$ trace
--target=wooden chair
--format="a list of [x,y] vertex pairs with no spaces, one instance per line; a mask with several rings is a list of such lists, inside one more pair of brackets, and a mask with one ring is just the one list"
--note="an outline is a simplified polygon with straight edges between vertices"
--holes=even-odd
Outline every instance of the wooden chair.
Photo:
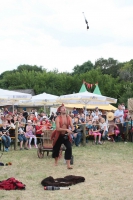
[[53,130],[45,130],[43,136],[43,147],[45,151],[52,151],[53,150],[53,146],[52,142],[51,137]]
[[[43,135],[41,139],[41,142],[38,146],[37,154],[39,158],[43,158],[44,157],[44,153],[45,151],[47,152],[47,156],[50,154],[48,153],[53,151],[53,141],[51,140],[51,136],[53,132],[53,130],[45,130]],[[61,147],[62,152],[63,151],[65,151],[65,147],[63,144]]]
[[53,130],[45,130],[43,133],[43,135],[41,139],[42,140],[40,144],[38,146],[37,154],[39,158],[43,158],[44,156],[44,152],[46,151],[47,152],[47,156],[50,154],[48,153],[53,151],[53,146],[52,142],[51,137]]

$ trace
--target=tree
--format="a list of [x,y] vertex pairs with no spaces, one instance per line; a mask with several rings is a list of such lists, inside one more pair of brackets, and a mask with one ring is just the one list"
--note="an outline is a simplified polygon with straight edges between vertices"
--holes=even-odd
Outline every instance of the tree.
[[39,67],[35,65],[34,66],[30,65],[21,65],[17,67],[17,70],[14,70],[20,72],[24,70],[31,71],[43,72],[43,70],[47,70],[42,68],[44,67],[41,66]]
[[115,65],[115,67],[118,63],[118,61],[113,59],[114,58],[103,59],[105,58],[100,58],[96,60],[95,63],[94,67],[97,68],[103,69],[107,69]]
[[119,75],[122,80],[129,81],[133,82],[133,60],[129,60],[131,61],[125,63],[123,67],[119,70]]
[[77,74],[86,73],[88,71],[92,70],[93,68],[93,63],[92,65],[91,61],[88,61],[84,63],[80,66],[78,65],[73,68],[73,74]]

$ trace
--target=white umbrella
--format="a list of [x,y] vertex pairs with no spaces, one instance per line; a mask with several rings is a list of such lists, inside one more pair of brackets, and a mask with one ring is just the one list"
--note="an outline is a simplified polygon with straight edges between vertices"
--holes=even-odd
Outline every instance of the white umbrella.
[[88,92],[89,91],[87,91],[80,93],[76,93],[67,95],[63,95],[56,99],[58,100],[55,101],[63,103],[77,104],[76,103],[88,105],[86,104],[97,104],[101,102],[104,102],[105,104],[108,103],[116,103],[117,101],[117,99],[112,98],[96,94]]
[[55,104],[56,102],[56,98],[57,100],[58,96],[50,94],[44,93],[38,95],[32,96],[32,99],[27,101],[26,100],[22,101],[20,101],[18,105],[29,106],[44,106],[44,110],[45,110],[45,106],[50,106]]
[[0,98],[0,99],[11,100],[16,100],[14,101],[18,100],[27,99],[31,99],[32,96],[33,95],[24,93],[13,91],[8,90],[0,89],[0,95],[1,93]]
[[43,93],[38,95],[32,96],[32,100],[38,100],[36,101],[41,100],[45,100],[45,101],[49,100],[53,100],[53,101],[58,98],[58,96],[46,93]]
[[[55,100],[59,103],[74,104],[82,104],[86,107],[88,104],[91,105],[103,104],[104,102],[104,104],[115,103],[117,102],[117,99],[112,98],[96,94],[88,92],[89,91],[87,91],[80,93],[76,93],[67,95],[63,95],[56,99],[58,100]],[[85,121],[86,119],[86,114],[85,116]]]
[[4,106],[5,105],[13,105],[13,113],[14,111],[14,105],[18,105],[16,104],[20,101],[18,100],[24,100],[24,99],[26,100],[31,99],[32,96],[33,95],[24,93],[13,91],[8,90],[0,89],[0,95],[1,93],[0,98],[0,105]]

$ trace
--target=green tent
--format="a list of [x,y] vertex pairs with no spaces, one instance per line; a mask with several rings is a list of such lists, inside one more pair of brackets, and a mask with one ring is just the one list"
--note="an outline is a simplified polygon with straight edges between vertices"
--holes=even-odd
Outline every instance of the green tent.
[[88,91],[86,89],[86,88],[85,84],[83,83],[79,92],[80,93]]
[[101,95],[101,92],[98,86],[99,85],[96,85],[95,90],[92,92],[95,94]]

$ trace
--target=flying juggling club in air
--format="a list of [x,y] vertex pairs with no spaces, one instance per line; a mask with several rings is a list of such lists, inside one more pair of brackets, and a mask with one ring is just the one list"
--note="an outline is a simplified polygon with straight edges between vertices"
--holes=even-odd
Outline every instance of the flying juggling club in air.
[[85,22],[87,25],[87,29],[89,29],[88,21],[87,20],[83,11],[83,17],[84,15]]

